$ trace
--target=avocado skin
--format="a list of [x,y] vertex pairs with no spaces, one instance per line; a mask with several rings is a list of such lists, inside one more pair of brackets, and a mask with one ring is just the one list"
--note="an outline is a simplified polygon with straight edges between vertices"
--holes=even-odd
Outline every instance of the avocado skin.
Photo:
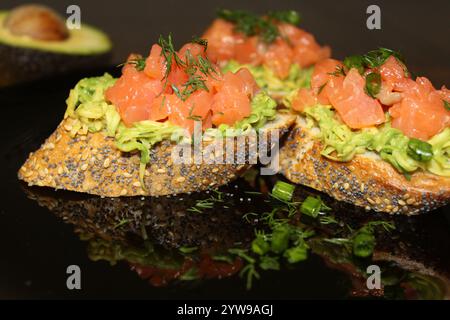
[[9,86],[21,82],[26,82],[66,73],[76,70],[78,71],[91,69],[106,66],[108,65],[111,58],[111,51],[99,54],[86,55],[58,53],[20,47],[16,47],[0,43],[0,87]]

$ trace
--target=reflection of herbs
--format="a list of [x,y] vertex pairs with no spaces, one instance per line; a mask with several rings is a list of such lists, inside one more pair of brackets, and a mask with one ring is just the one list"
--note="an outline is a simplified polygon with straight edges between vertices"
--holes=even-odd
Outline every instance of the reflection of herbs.
[[195,204],[195,205],[188,209],[186,210],[190,212],[202,213],[204,209],[210,209],[214,207],[214,204],[219,203],[223,203],[224,201],[223,196],[223,192],[214,189],[209,191],[213,194],[209,198],[205,199],[197,200]]
[[395,225],[391,222],[383,221],[372,221],[367,223],[359,229],[353,232],[349,237],[341,238],[330,238],[324,239],[324,241],[335,244],[339,245],[343,245],[347,250],[352,252],[356,257],[366,258],[371,256],[376,245],[375,230],[377,228],[383,228],[385,232],[390,232],[395,229]]
[[116,229],[121,227],[131,222],[131,220],[129,219],[122,219],[115,225],[114,225],[113,229]]
[[[260,214],[252,212],[247,213],[242,217],[248,222],[257,221],[262,225],[255,229],[255,236],[252,241],[249,249],[231,249],[227,252],[235,257],[239,257],[247,263],[240,274],[246,277],[247,288],[251,288],[254,279],[258,279],[260,275],[259,270],[279,270],[282,262],[292,264],[307,260],[310,241],[315,234],[314,230],[306,226],[299,221],[292,221],[303,217],[297,215],[298,211],[321,225],[341,225],[334,216],[329,215],[330,208],[318,197],[309,196],[302,202],[292,201],[294,191],[289,184],[278,182],[269,195],[274,199],[271,210]],[[391,222],[381,221],[373,221],[367,223],[356,231],[347,225],[349,236],[321,240],[326,242],[344,246],[347,251],[357,257],[369,257],[372,253],[375,246],[375,228],[381,228],[388,232],[395,228]]]

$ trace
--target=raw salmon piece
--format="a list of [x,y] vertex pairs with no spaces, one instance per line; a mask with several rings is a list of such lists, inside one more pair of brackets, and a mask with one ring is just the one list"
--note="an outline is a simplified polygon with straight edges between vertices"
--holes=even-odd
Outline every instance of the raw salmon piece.
[[213,97],[212,94],[204,90],[200,90],[191,94],[185,102],[186,106],[189,111],[189,113],[192,117],[204,119],[208,113],[211,109],[211,105]]
[[408,83],[410,79],[405,70],[405,66],[400,62],[393,56],[390,56],[385,62],[379,69],[382,79],[388,86],[392,88],[393,91],[404,91],[408,87]]
[[214,96],[211,108],[213,112],[212,123],[217,126],[223,123],[224,124],[232,125],[238,121],[250,115],[251,109],[250,100],[244,90],[242,90],[244,82],[239,76],[228,71],[224,76],[223,84],[219,92]]
[[178,54],[181,60],[185,62],[186,64],[186,56],[188,51],[193,58],[198,58],[196,57],[200,56],[204,58],[206,57],[206,53],[205,46],[202,45],[197,43],[187,43],[180,49]]
[[259,41],[257,36],[247,37],[239,35],[237,37],[236,35],[235,54],[234,59],[242,64],[246,64],[259,65],[262,61],[262,55],[260,55],[258,49],[259,45]]
[[305,34],[307,32],[291,24],[287,23],[282,23],[282,22],[278,24],[278,29],[282,38],[288,39],[290,43],[294,46],[301,43]]
[[171,68],[171,70],[168,76],[168,82],[169,86],[173,86],[177,87],[181,92],[182,90],[182,86],[188,81],[189,77],[186,73],[184,69],[173,62]]
[[163,56],[161,54],[162,49],[158,44],[154,44],[151,49],[150,53],[146,60],[146,65],[144,71],[145,74],[151,78],[159,80],[163,79],[166,72],[166,63]]
[[128,126],[134,122],[148,119],[149,114],[148,111],[150,108],[154,99],[162,90],[162,86],[160,81],[151,79],[142,72],[137,71],[133,65],[127,65],[124,69],[122,76],[117,80],[115,84],[106,91],[105,95],[106,99],[115,105],[118,109],[124,123]]
[[162,94],[158,96],[153,100],[153,101],[149,111],[149,119],[155,121],[159,121],[167,119],[170,111],[169,112],[168,106],[166,102],[167,96],[167,94]]
[[311,77],[311,88],[317,92],[318,96],[318,102],[322,104],[330,104],[328,97],[328,88],[332,88],[336,86],[338,82],[342,82],[343,78],[336,75],[332,75],[338,68],[343,66],[342,62],[334,59],[326,59],[319,62],[314,66],[314,70]]
[[188,129],[192,133],[194,130],[195,121],[201,121],[203,130],[207,129],[211,127],[211,117],[210,113],[213,96],[212,94],[204,90],[199,90],[190,95],[188,99],[185,102],[185,106],[188,111],[188,116],[182,126],[183,127]]
[[289,75],[289,71],[293,60],[293,50],[285,41],[280,38],[278,38],[274,43],[270,44],[268,49],[264,55],[264,64],[268,66],[278,77],[284,79]]
[[448,95],[448,91],[435,90],[430,81],[426,78],[422,77],[418,77],[415,82],[411,80],[402,95],[403,99],[388,110],[392,118],[392,126],[400,130],[409,137],[425,140],[429,139],[441,131],[450,124],[450,111],[445,109],[442,95]]
[[442,99],[448,101],[446,102],[450,102],[450,90],[448,89],[444,86],[443,85],[439,91],[438,89],[438,94],[440,95]]
[[224,61],[229,60],[234,58],[235,48],[234,26],[233,24],[222,19],[216,19],[212,24],[207,30],[202,37],[208,40],[208,49],[207,54],[209,59],[213,61]]
[[236,74],[243,82],[243,87],[242,87],[245,94],[251,99],[254,95],[259,89],[259,88],[253,76],[247,68],[240,68],[236,73]]
[[377,100],[370,97],[364,92],[365,80],[359,73],[357,69],[352,68],[348,73],[342,83],[336,83],[336,87],[332,88],[327,88],[329,99],[331,103],[342,119],[350,128],[357,129],[368,127],[380,124],[385,121],[385,116],[381,105]]
[[321,47],[316,41],[313,35],[305,31],[290,24],[284,23],[280,23],[278,27],[280,31],[281,36],[288,39],[290,43],[293,47],[293,61],[297,63],[302,67],[306,67],[318,62],[324,59],[329,58],[331,51],[329,47]]
[[292,101],[292,108],[297,111],[302,112],[303,112],[306,107],[310,107],[316,105],[318,102],[317,96],[313,89],[309,89],[303,88],[301,89],[300,89],[295,97]]

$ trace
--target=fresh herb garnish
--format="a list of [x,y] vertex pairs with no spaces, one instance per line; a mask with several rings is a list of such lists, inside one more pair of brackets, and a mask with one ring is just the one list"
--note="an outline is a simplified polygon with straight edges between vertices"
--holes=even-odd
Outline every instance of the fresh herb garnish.
[[372,72],[366,75],[366,77],[365,90],[368,95],[373,98],[375,98],[378,93],[380,92],[381,86],[381,75],[377,72]]
[[173,41],[171,32],[168,36],[166,40],[161,34],[158,40],[158,43],[162,50],[161,49],[161,54],[164,58],[166,63],[166,69],[164,77],[166,81],[164,86],[165,88],[168,82],[168,77],[172,69],[172,66],[175,61],[176,65],[180,66],[184,66],[184,62],[180,59],[174,47]]
[[146,63],[146,59],[142,57],[138,57],[129,60],[123,63],[118,65],[117,67],[121,67],[125,65],[133,65],[136,69],[138,71],[142,71],[145,69]]
[[427,142],[415,138],[411,138],[408,143],[407,154],[412,158],[416,160],[421,162],[425,162],[431,160],[433,156],[433,154],[432,145]]
[[241,10],[234,10],[220,9],[217,13],[218,17],[231,22],[235,24],[235,30],[242,33],[247,36],[252,36],[259,35],[263,41],[267,43],[272,43],[279,35],[279,31],[275,21],[287,22],[285,23],[298,24],[300,21],[300,15],[295,11],[277,11],[269,12],[266,16],[262,16],[249,12]]
[[[194,57],[188,49],[185,54],[185,60],[181,59],[175,50],[171,34],[166,39],[161,35],[157,43],[162,47],[161,55],[165,58],[166,68],[164,79],[165,79],[164,88],[168,85],[168,78],[174,63],[179,67],[184,69],[184,71],[188,76],[188,80],[179,87],[172,84],[171,86],[174,92],[181,100],[186,101],[189,96],[196,91],[201,89],[206,91],[210,91],[206,85],[206,81],[205,76],[212,76],[213,74],[217,74],[217,70],[207,58],[200,56]],[[205,52],[207,47],[207,40],[198,38],[194,38],[191,42],[204,46]]]
[[390,56],[394,56],[397,60],[403,64],[405,63],[404,60],[403,56],[398,52],[390,49],[384,48],[378,48],[378,49],[370,51],[366,54],[362,56],[365,66],[369,67],[370,68],[377,68],[384,64],[386,61]]
[[207,49],[208,43],[207,39],[205,39],[197,37],[193,37],[191,41],[191,43],[198,44],[202,45],[204,47],[204,51],[208,50]]
[[444,108],[448,111],[450,111],[450,102],[449,102],[445,100],[443,100],[444,104]]
[[340,66],[336,66],[336,68],[334,72],[327,73],[330,75],[338,77],[341,76],[346,76],[346,71],[345,73],[344,67]]
[[328,82],[329,81],[326,82],[319,87],[318,90],[317,94],[320,95],[323,90],[327,84]]
[[277,20],[281,22],[284,22],[295,25],[299,24],[301,20],[301,16],[300,15],[297,11],[293,10],[284,10],[286,11],[280,10],[282,11],[271,11],[266,15],[271,18]]
[[366,69],[376,69],[383,65],[390,56],[394,56],[403,66],[406,75],[409,75],[409,73],[405,66],[405,62],[403,56],[398,52],[390,49],[384,48],[378,48],[378,49],[370,51],[366,54],[362,55],[357,55],[349,56],[345,58],[343,63],[347,70],[349,70],[352,68],[356,68],[361,75],[364,74]]
[[361,74],[363,74],[365,70],[365,64],[363,56],[359,55],[352,55],[354,56],[349,56],[344,59],[343,63],[345,67],[349,70],[352,68],[356,68],[359,72]]

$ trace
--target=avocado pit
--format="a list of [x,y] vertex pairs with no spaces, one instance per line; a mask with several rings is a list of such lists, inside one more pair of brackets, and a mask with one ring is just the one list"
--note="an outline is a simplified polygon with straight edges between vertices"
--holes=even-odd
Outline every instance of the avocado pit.
[[48,41],[63,41],[69,37],[69,32],[61,16],[51,9],[40,5],[25,5],[14,8],[8,15],[4,22],[4,27],[8,29],[13,34],[17,36],[27,36],[35,40]]

